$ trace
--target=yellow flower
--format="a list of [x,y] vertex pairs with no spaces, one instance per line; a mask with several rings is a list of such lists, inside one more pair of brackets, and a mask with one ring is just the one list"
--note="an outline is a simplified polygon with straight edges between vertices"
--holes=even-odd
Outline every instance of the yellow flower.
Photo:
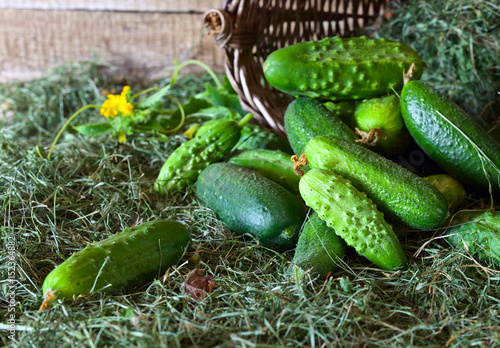
[[106,97],[108,98],[102,105],[100,109],[100,114],[108,118],[113,118],[119,115],[123,116],[127,116],[133,113],[134,109],[133,104],[127,100],[127,94],[131,88],[125,85],[120,95],[114,95],[110,94]]

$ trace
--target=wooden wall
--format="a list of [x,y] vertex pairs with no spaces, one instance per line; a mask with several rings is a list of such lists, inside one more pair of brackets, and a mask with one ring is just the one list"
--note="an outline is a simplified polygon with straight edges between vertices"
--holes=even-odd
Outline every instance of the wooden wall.
[[173,60],[199,59],[218,71],[223,71],[223,55],[221,49],[215,45],[213,37],[207,36],[203,28],[203,13],[211,8],[220,8],[223,0],[51,0],[0,0],[0,81],[29,79],[39,77],[51,66],[80,60],[99,59],[113,66],[127,74],[134,74],[148,78],[152,78],[168,74],[173,65]]

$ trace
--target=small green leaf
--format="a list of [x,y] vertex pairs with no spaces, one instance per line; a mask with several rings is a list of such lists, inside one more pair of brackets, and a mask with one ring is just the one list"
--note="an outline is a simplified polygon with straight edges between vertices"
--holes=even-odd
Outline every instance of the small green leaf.
[[[188,101],[184,104],[183,103],[183,108],[186,116],[197,112],[200,110],[207,108],[212,106],[212,104],[207,101],[208,100],[198,98],[191,96]],[[172,117],[174,119],[180,119],[181,114],[179,109],[176,109],[173,114]]]
[[206,85],[207,96],[214,106],[224,106],[238,113],[243,116],[247,114],[247,112],[243,110],[239,100],[239,97],[235,94],[228,93],[227,91],[221,89],[221,90],[217,89],[209,84]]
[[213,119],[223,119],[225,118],[230,119],[234,119],[235,117],[235,112],[232,111],[228,108],[224,106],[212,106],[214,107],[203,108],[205,109],[201,109],[196,113],[199,115],[208,116],[212,118]]
[[137,107],[141,109],[149,108],[160,102],[161,102],[162,98],[167,95],[172,85],[172,82],[155,93],[139,103]]
[[107,123],[101,123],[82,125],[77,126],[73,127],[78,132],[88,136],[95,136],[107,133],[112,131],[112,128],[110,124],[106,122]]

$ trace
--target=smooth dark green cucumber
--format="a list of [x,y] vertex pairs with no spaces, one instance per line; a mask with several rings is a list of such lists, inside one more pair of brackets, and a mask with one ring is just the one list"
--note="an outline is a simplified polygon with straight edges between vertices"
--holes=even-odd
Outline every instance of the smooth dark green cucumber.
[[75,253],[52,271],[46,278],[43,284],[43,292],[47,303],[56,298],[67,299],[75,298],[80,295],[84,296],[95,292],[116,293],[125,292],[144,285],[163,273],[170,267],[178,263],[188,247],[191,240],[189,233],[185,225],[177,221],[165,220],[159,220],[144,223],[125,230],[99,242],[94,243]]
[[334,135],[341,138],[354,141],[358,138],[355,134],[342,120],[338,114],[329,110],[324,104],[317,100],[306,97],[294,99],[287,107],[284,118],[284,125],[286,134],[290,144],[295,154],[299,156],[303,153],[306,145],[309,140],[315,137],[323,135]]
[[418,81],[410,81],[403,88],[400,101],[403,118],[410,133],[423,151],[445,171],[464,184],[487,192],[491,183],[492,190],[500,193],[500,144],[464,111],[460,107],[427,83]]
[[391,269],[404,268],[407,264],[407,258],[391,225],[387,223],[382,214],[364,192],[359,191],[355,186],[341,176],[334,173],[333,171],[314,168],[305,173],[301,178],[299,188],[302,196],[307,205],[317,212],[318,216],[323,220],[349,245],[355,248],[358,253],[364,256],[380,268]]
[[306,41],[284,47],[273,52],[268,56],[263,65],[264,75],[269,84],[277,89],[296,97],[303,96],[333,100],[350,100],[368,98],[383,95],[403,87],[403,71],[407,71],[413,62],[416,66],[414,78],[419,79],[423,71],[423,64],[418,54],[408,44],[382,39],[373,39],[366,37],[343,38],[336,36],[317,41]]
[[295,251],[294,258],[294,264],[304,271],[309,271],[313,274],[323,277],[337,268],[345,254],[347,246],[344,240],[335,233],[335,230],[327,225],[326,221],[320,219],[317,213],[315,212],[309,216],[300,234]]
[[310,140],[306,147],[305,152],[311,168],[329,169],[351,181],[357,189],[366,193],[387,217],[395,218],[415,228],[422,229],[430,229],[440,227],[448,216],[447,201],[437,188],[413,173],[384,157],[358,144],[331,136],[321,136]]
[[248,149],[250,150],[243,151],[232,157],[227,162],[232,163],[249,168],[276,182],[295,194],[299,194],[299,189],[298,189],[300,177],[295,173],[293,168],[294,164],[291,160],[291,155],[282,152],[277,150],[259,149]]
[[249,234],[259,241],[261,245],[280,251],[291,249],[296,245],[299,231],[305,218],[305,212],[301,203],[292,193],[277,183],[250,169],[231,163],[220,162],[210,165],[200,175],[196,183],[196,194],[202,205],[211,208],[222,222],[232,231],[240,235]]

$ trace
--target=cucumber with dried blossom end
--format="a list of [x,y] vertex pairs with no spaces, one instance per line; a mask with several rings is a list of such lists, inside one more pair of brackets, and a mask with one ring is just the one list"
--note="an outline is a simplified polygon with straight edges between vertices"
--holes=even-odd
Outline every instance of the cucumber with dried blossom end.
[[423,179],[401,166],[379,154],[359,144],[331,136],[321,136],[310,140],[306,145],[305,152],[311,168],[318,168],[331,170],[351,181],[353,185],[366,194],[388,218],[395,219],[412,227],[420,229],[440,228],[449,214],[447,201],[439,190]]
[[182,190],[195,183],[201,171],[211,164],[219,161],[230,152],[237,143],[241,135],[241,128],[252,119],[253,114],[249,114],[237,122],[229,120],[218,122],[199,137],[197,136],[192,139],[181,144],[167,159],[162,167],[154,185],[154,190],[161,195],[176,192]]
[[383,215],[366,195],[354,187],[349,181],[329,170],[314,168],[305,173],[301,178],[299,186],[301,195],[308,206],[317,212],[318,216],[323,220],[349,245],[355,248],[355,250],[380,268],[390,270],[405,268],[408,261],[399,241],[393,230],[392,226],[386,221]]
[[362,101],[356,106],[353,118],[353,128],[355,128],[357,134],[363,137],[355,141],[367,144],[373,150],[385,156],[395,156],[403,153],[410,143],[411,137],[405,125],[401,113],[398,96],[392,95],[368,99]]
[[429,84],[421,81],[409,81],[403,87],[400,100],[401,112],[407,128],[412,136],[425,153],[445,171],[465,185],[486,192],[490,192],[490,187],[493,192],[500,193],[500,144],[491,135],[460,107]]
[[97,292],[112,294],[129,291],[133,289],[144,285],[153,280],[156,276],[161,275],[170,267],[178,263],[187,249],[191,241],[190,235],[184,223],[172,220],[155,220],[157,221],[146,222],[125,230],[99,242],[94,243],[75,253],[49,273],[43,284],[44,302],[39,310],[47,310],[54,299],[75,299],[80,296],[84,296]]

